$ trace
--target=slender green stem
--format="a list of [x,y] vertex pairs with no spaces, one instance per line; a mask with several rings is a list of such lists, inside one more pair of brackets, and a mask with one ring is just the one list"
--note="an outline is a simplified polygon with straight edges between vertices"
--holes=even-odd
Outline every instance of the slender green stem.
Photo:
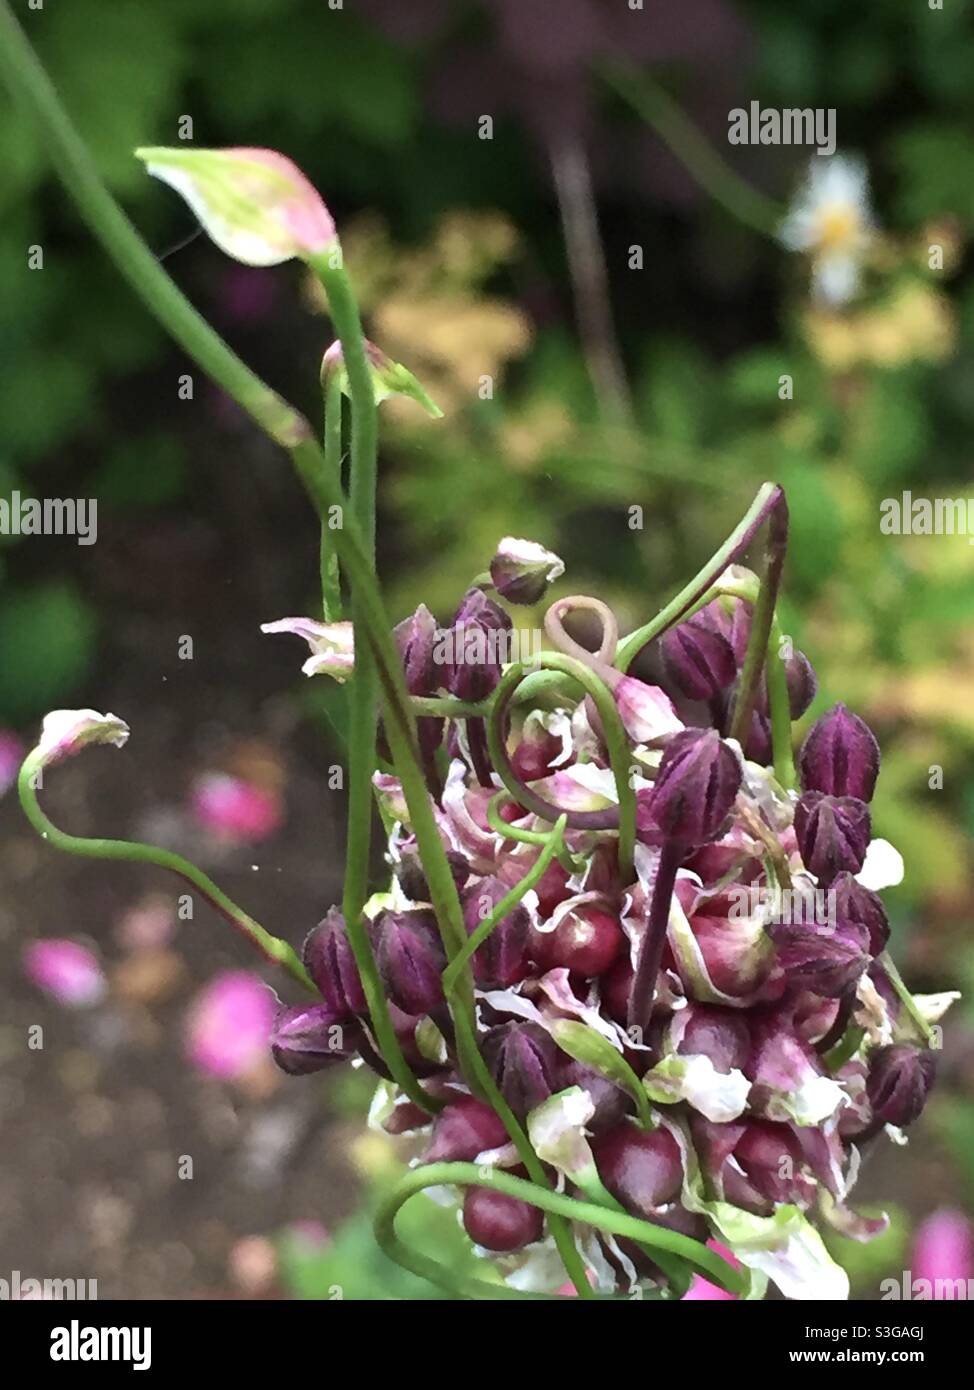
[[[527,1136],[490,1073],[478,1049],[475,1031],[464,1010],[455,1013],[458,1046],[463,1062],[465,1074],[471,1082],[472,1087],[499,1115],[533,1184],[545,1192],[548,1188],[548,1182],[543,1168]],[[588,1299],[594,1297],[586,1276],[584,1264],[575,1245],[570,1226],[561,1214],[552,1213],[549,1223],[552,1236],[567,1274],[580,1298]]]
[[[497,794],[488,804],[486,813],[489,826],[495,832],[514,842],[545,847],[551,843],[554,831],[533,831],[510,825],[500,816],[499,809],[501,801],[509,799],[509,793],[505,790]],[[573,874],[584,865],[582,860],[576,863],[563,844],[559,844],[555,852],[559,862],[568,874]]]
[[[330,315],[341,343],[343,360],[351,401],[351,462],[349,491],[352,508],[374,568],[376,515],[377,459],[377,416],[374,390],[357,303],[345,270],[333,264],[330,252],[310,259],[326,293]],[[337,370],[332,375],[339,379]]]
[[459,973],[500,922],[515,909],[527,892],[536,886],[562,847],[566,818],[563,814],[545,840],[544,848],[530,869],[481,922],[444,972],[443,979],[444,988],[449,992],[453,987]]
[[18,794],[27,819],[42,838],[55,847],[70,854],[91,858],[149,864],[175,873],[185,881],[269,961],[284,968],[306,989],[316,993],[315,987],[297,954],[286,941],[272,935],[230,898],[202,871],[190,861],[171,851],[142,843],[95,837],[79,837],[63,831],[52,823],[39,805],[35,783],[44,761],[34,749],[23,762],[18,779]]
[[[325,464],[333,477],[341,477],[343,406],[344,398],[338,373],[332,370],[327,374],[324,385],[324,432],[323,437]],[[320,573],[323,615],[325,622],[338,622],[342,617],[342,602],[338,558],[327,519],[323,518],[321,524],[320,547]]]
[[[764,574],[753,610],[750,634],[743,667],[738,684],[730,733],[743,746],[747,739],[762,672],[767,669],[769,643],[786,552],[788,531],[788,509],[784,495],[780,490],[769,515],[767,554]],[[778,687],[778,710],[779,722],[782,714],[779,682]],[[778,679],[782,672],[774,672],[774,679]],[[785,693],[787,712],[787,687]]]
[[716,583],[728,565],[735,563],[745,551],[765,519],[784,495],[777,484],[768,482],[762,485],[741,521],[693,579],[649,622],[636,630],[619,643],[614,665],[625,673],[643,647],[685,617]]
[[797,784],[792,739],[792,722],[785,664],[778,654],[781,646],[781,631],[776,615],[772,618],[767,665],[767,684],[770,712],[774,766],[776,779],[784,790],[793,790]]
[[[409,808],[425,825],[424,861],[440,887],[433,904],[441,924],[449,914],[462,925],[459,903],[444,851],[428,809],[405,686],[391,631],[361,532],[348,511],[339,478],[330,473],[307,420],[256,376],[227,346],[183,296],[111,197],[5,0],[0,0],[0,73],[35,116],[53,162],[85,220],[132,288],[170,335],[206,373],[244,409],[269,436],[289,452],[293,464],[321,519],[334,507],[340,510],[345,523],[332,534],[339,559],[360,607],[356,616],[378,663],[390,720],[394,712],[404,732],[399,742],[399,763],[412,761],[418,777],[419,799],[416,779],[402,778]],[[390,1025],[384,1028],[381,1009],[372,1021],[395,1079],[418,1104],[431,1104],[406,1065]],[[360,971],[372,956],[362,924],[353,918],[347,926]],[[434,872],[439,857],[441,873]]]
[[753,188],[720,158],[711,144],[670,95],[643,69],[637,73],[604,66],[602,77],[655,131],[707,193],[739,221],[763,235],[774,236],[786,211],[780,204]]
[[903,980],[889,952],[884,950],[878,958],[878,962],[887,975],[897,995],[927,1044],[931,1043],[933,1033],[930,1025],[919,1011],[913,996]]
[[[530,663],[571,676],[593,699],[601,721],[618,800],[618,815],[614,825],[609,825],[610,818],[602,813],[572,812],[566,814],[569,826],[619,829],[619,869],[624,881],[632,866],[635,837],[636,799],[630,780],[631,755],[627,736],[611,691],[589,666],[562,653],[543,652]],[[517,802],[554,824],[562,809],[550,803],[518,779],[507,754],[503,730],[504,718],[516,688],[527,672],[527,663],[513,663],[506,671],[494,693],[494,701],[487,732],[492,762],[501,781]]]
[[468,702],[449,696],[411,696],[410,703],[414,714],[419,715],[456,719],[465,718],[484,718],[489,716],[492,699],[479,702]]
[[[713,1283],[739,1296],[746,1292],[746,1279],[741,1273],[703,1243],[654,1223],[617,1211],[546,1189],[501,1170],[468,1163],[435,1163],[408,1171],[381,1203],[375,1218],[376,1241],[391,1258],[440,1285],[452,1276],[439,1265],[402,1245],[395,1232],[395,1219],[401,1207],[413,1196],[428,1187],[452,1185],[485,1187],[535,1205],[549,1214],[588,1224],[597,1229],[635,1241],[651,1249],[680,1256]],[[488,1292],[496,1287],[477,1282],[476,1291],[468,1296],[507,1297],[514,1291]]]
[[865,1036],[865,1031],[859,1026],[850,1026],[845,1030],[837,1043],[823,1053],[823,1060],[828,1069],[833,1075],[843,1067],[857,1052]]

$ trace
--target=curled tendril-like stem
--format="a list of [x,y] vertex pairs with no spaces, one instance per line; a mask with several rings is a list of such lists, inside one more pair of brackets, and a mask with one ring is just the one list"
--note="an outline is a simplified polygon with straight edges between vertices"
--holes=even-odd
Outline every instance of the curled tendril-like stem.
[[232,926],[254,946],[267,961],[284,967],[302,986],[312,992],[317,992],[305,968],[289,943],[272,935],[221,890],[202,870],[182,856],[168,850],[138,842],[92,837],[79,837],[63,831],[50,820],[40,806],[36,794],[36,778],[43,765],[40,755],[36,749],[24,759],[18,778],[18,794],[27,819],[42,838],[60,850],[82,857],[146,863],[174,872],[192,887]]
[[[596,670],[611,665],[615,658],[619,635],[617,621],[610,607],[600,600],[587,595],[577,595],[557,599],[547,610],[544,620],[545,631],[551,642],[559,651]],[[587,611],[597,614],[601,622],[601,636],[599,648],[594,653],[583,647],[568,634],[563,625],[563,616],[574,611]]]
[[770,482],[763,484],[743,519],[694,578],[649,622],[630,634],[620,642],[615,658],[615,666],[624,673],[642,649],[650,642],[686,617],[698,603],[717,582],[727,567],[740,559],[765,520],[778,508],[784,505],[784,492],[779,485]]
[[488,739],[492,762],[503,784],[518,803],[553,825],[563,813],[569,829],[618,830],[620,869],[624,875],[631,868],[635,835],[636,801],[630,782],[630,754],[627,736],[610,690],[600,677],[587,665],[560,653],[543,653],[530,664],[561,672],[572,677],[594,701],[603,727],[603,734],[616,787],[618,805],[599,811],[573,811],[550,802],[518,778],[507,754],[504,737],[506,713],[519,682],[530,674],[528,662],[513,663],[506,671],[496,689],[488,729]]
[[526,1295],[507,1286],[456,1275],[427,1256],[404,1245],[396,1235],[395,1220],[399,1211],[412,1196],[429,1187],[447,1185],[486,1187],[534,1205],[552,1216],[582,1222],[602,1231],[636,1241],[647,1250],[678,1256],[710,1281],[737,1295],[745,1294],[748,1277],[702,1243],[684,1235],[620,1211],[558,1193],[500,1170],[469,1163],[439,1163],[423,1166],[406,1173],[379,1206],[374,1226],[377,1243],[393,1261],[450,1291],[471,1298],[551,1297],[543,1294]]
[[444,989],[449,993],[459,973],[500,922],[515,909],[528,891],[536,886],[554,858],[558,857],[563,849],[566,818],[563,813],[548,836],[532,836],[531,844],[541,839],[545,840],[544,848],[532,867],[479,924],[463,948],[459,951],[443,974]]
[[[529,830],[510,824],[499,815],[500,803],[510,796],[505,790],[498,793],[488,804],[486,813],[489,826],[494,832],[513,842],[547,847],[557,829],[557,823],[554,831]],[[563,844],[559,843],[556,853],[559,862],[568,874],[573,874],[583,867],[584,860],[580,858],[577,862]]]

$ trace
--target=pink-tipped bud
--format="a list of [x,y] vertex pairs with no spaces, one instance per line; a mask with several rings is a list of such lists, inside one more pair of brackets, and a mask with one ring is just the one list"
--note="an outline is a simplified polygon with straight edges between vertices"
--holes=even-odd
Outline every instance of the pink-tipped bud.
[[558,556],[535,542],[507,536],[501,540],[496,553],[490,564],[490,575],[495,589],[507,602],[532,606],[543,598],[550,584],[564,573],[564,563]]
[[352,622],[323,623],[309,618],[295,617],[262,624],[260,630],[266,634],[289,633],[303,638],[308,644],[312,655],[302,664],[302,671],[306,676],[329,675],[341,683],[354,673],[354,635]]
[[129,737],[129,728],[122,720],[111,714],[102,714],[90,709],[53,711],[44,717],[41,734],[35,752],[41,765],[47,766],[74,754],[90,744],[110,744],[117,747],[123,746]]
[[[407,368],[391,359],[370,340],[364,339],[364,348],[372,380],[373,395],[376,405],[395,395],[411,398],[419,404],[431,418],[442,418],[443,412],[430,397],[416,377]],[[350,391],[342,344],[336,339],[323,354],[320,373],[323,384],[331,376],[337,372],[342,392],[350,396]]]
[[136,157],[144,162],[148,172],[174,188],[189,205],[210,237],[226,254],[247,265],[270,266],[295,258],[307,261],[320,255],[338,251],[336,228],[327,207],[311,183],[290,159],[272,150],[257,148],[204,149],[152,147],[135,150]]

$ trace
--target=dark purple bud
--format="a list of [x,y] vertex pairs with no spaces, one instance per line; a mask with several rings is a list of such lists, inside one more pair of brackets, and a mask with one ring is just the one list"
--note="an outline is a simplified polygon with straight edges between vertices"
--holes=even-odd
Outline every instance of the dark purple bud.
[[521,1200],[487,1188],[471,1187],[466,1190],[463,1207],[463,1225],[470,1239],[482,1247],[497,1252],[514,1252],[541,1238],[543,1227],[543,1214],[541,1210]]
[[840,703],[825,714],[810,729],[799,756],[802,789],[837,797],[855,797],[866,802],[871,801],[880,766],[880,750],[874,735],[865,722]]
[[610,969],[627,947],[627,939],[617,914],[597,907],[588,901],[557,912],[557,922],[553,929],[533,932],[531,948],[534,960],[545,971],[563,967],[575,974],[591,979]]
[[559,557],[535,542],[505,536],[500,543],[489,568],[492,582],[498,594],[510,603],[529,605],[537,604],[544,596],[550,584],[564,573],[564,564]]
[[883,1046],[873,1054],[867,1082],[867,1094],[875,1121],[905,1128],[918,1118],[924,1107],[935,1077],[936,1061],[934,1052],[906,1043]]
[[390,1114],[381,1121],[381,1127],[385,1132],[395,1136],[411,1133],[416,1130],[423,1129],[429,1124],[429,1114],[411,1101],[404,1101],[396,1104]]
[[561,1079],[562,1089],[577,1086],[586,1091],[594,1106],[594,1113],[586,1123],[586,1131],[591,1134],[598,1134],[618,1126],[634,1108],[627,1094],[601,1073],[577,1060],[571,1060],[565,1065]]
[[463,1096],[446,1106],[435,1118],[430,1145],[422,1159],[422,1163],[474,1161],[481,1152],[501,1147],[507,1143],[508,1135],[502,1120],[491,1107],[471,1096]]
[[432,913],[421,910],[382,914],[374,928],[376,960],[385,991],[393,1003],[406,1013],[414,1016],[427,1014],[443,1002],[442,973],[446,967],[446,958]]
[[705,844],[719,835],[740,788],[742,772],[738,757],[714,730],[687,729],[668,740],[653,789],[641,794],[638,815],[639,837],[650,843],[668,842],[690,848]]
[[786,1125],[753,1119],[742,1125],[743,1131],[733,1149],[734,1163],[726,1166],[723,1172],[723,1188],[728,1200],[749,1210],[761,1209],[764,1203],[794,1203],[805,1207],[815,1196],[815,1184],[804,1174],[801,1148],[792,1130]]
[[786,973],[789,986],[806,990],[825,998],[838,998],[859,979],[870,963],[870,958],[857,934],[817,930],[813,927],[796,925],[776,925],[768,928],[776,947],[778,963]]
[[746,1021],[737,1010],[693,1003],[685,1010],[688,1014],[677,1049],[679,1053],[687,1055],[703,1055],[709,1058],[718,1072],[726,1074],[745,1065],[751,1050],[750,1032]]
[[561,1063],[562,1054],[547,1032],[537,1023],[517,1021],[499,1025],[488,1032],[483,1043],[483,1054],[491,1074],[511,1109],[522,1120],[529,1112],[544,1101],[560,1087]]
[[[474,974],[478,984],[486,989],[506,989],[524,979],[529,972],[528,946],[530,921],[526,908],[518,906],[500,921],[474,954],[473,961]],[[484,877],[466,890],[462,901],[464,920],[468,936],[472,934],[510,891],[497,877]]]
[[402,661],[406,686],[409,693],[416,696],[426,696],[434,694],[440,683],[433,658],[438,629],[435,618],[425,605],[421,604],[412,615],[400,622],[393,631],[393,636]]
[[679,1146],[670,1133],[662,1127],[654,1131],[641,1131],[627,1121],[606,1133],[592,1138],[592,1148],[600,1178],[609,1191],[631,1213],[648,1219],[653,1217],[659,1209],[677,1198],[682,1185],[683,1169]]
[[[801,651],[793,649],[791,654],[784,662],[790,714],[792,720],[797,720],[804,714],[813,701],[817,692],[817,678],[809,660]],[[757,705],[758,711],[765,716],[769,715],[769,704],[766,677],[762,674]]]
[[664,672],[673,685],[688,698],[699,700],[711,700],[732,684],[737,674],[737,664],[731,644],[726,637],[704,622],[691,619],[668,630],[660,640],[660,651]]
[[794,650],[786,662],[786,678],[791,718],[796,721],[808,710],[817,693],[817,679],[814,669],[805,654],[798,650]]
[[321,922],[310,932],[304,943],[302,955],[304,965],[326,1003],[337,1017],[367,1012],[367,1005],[358,970],[348,938],[344,919],[339,908],[332,907]]
[[771,766],[773,759],[773,746],[771,726],[768,718],[756,710],[752,713],[750,728],[744,744],[744,755],[750,761],[765,767]]
[[342,1015],[336,1015],[326,1003],[287,1007],[277,1015],[270,1037],[271,1050],[275,1061],[282,1070],[292,1075],[308,1074],[322,1069],[331,1063],[348,1059],[356,1053],[361,1034],[360,1025]]
[[445,634],[440,634],[434,649],[434,662],[442,660],[447,689],[457,698],[468,701],[478,701],[487,697],[499,682],[503,663],[508,659],[510,644],[508,636],[513,626],[510,616],[479,589],[473,587],[466,594],[457,611],[452,628]]
[[721,600],[713,600],[697,613],[692,621],[707,627],[725,638],[730,645],[738,668],[743,666],[750,634],[753,610],[751,604],[739,599],[734,599],[729,613]]
[[[412,846],[401,849],[399,862],[395,866],[396,877],[406,897],[415,902],[430,902],[430,890],[422,864],[418,849]],[[470,866],[463,854],[456,850],[446,849],[446,855],[454,882],[458,890],[462,890],[470,875]]]
[[795,834],[805,867],[821,884],[830,885],[837,875],[845,871],[855,873],[862,869],[871,834],[871,820],[868,805],[854,797],[834,797],[814,791],[803,793],[796,806],[794,821]]
[[511,765],[519,781],[530,782],[547,776],[553,771],[556,760],[561,760],[559,766],[564,767],[574,761],[574,753],[566,758],[562,739],[539,725],[524,729],[520,740],[511,754]]
[[881,899],[878,894],[858,883],[851,873],[845,872],[838,875],[831,885],[831,891],[834,895],[834,915],[839,932],[848,936],[854,933],[862,936],[871,955],[876,957],[884,950],[889,940],[890,930],[887,915]]

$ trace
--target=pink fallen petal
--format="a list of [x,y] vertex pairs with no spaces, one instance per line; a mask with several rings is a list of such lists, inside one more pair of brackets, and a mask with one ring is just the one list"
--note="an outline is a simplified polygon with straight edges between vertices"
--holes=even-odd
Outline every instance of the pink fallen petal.
[[24,950],[23,957],[25,972],[32,982],[59,1003],[72,1007],[88,1007],[100,1001],[105,996],[106,980],[98,960],[88,948],[67,939],[49,939],[30,943]]
[[235,1079],[250,1070],[268,1051],[270,1034],[277,1008],[273,993],[257,976],[245,971],[230,971],[219,975],[200,992],[191,1008],[186,1027],[186,1046],[189,1059],[201,1070],[220,1079]]
[[941,1209],[921,1223],[916,1232],[911,1262],[914,1279],[925,1279],[934,1283],[938,1280],[962,1280],[966,1282],[974,1278],[974,1241],[970,1222],[957,1210]]
[[252,843],[266,839],[280,827],[284,815],[279,794],[232,775],[223,773],[209,773],[199,776],[194,782],[191,797],[192,810],[199,823],[212,833],[225,840]]
[[0,797],[16,782],[20,765],[23,760],[26,751],[20,740],[12,731],[5,729],[0,729]]

